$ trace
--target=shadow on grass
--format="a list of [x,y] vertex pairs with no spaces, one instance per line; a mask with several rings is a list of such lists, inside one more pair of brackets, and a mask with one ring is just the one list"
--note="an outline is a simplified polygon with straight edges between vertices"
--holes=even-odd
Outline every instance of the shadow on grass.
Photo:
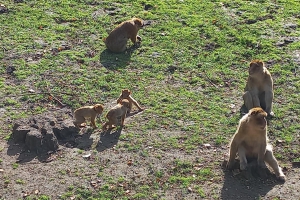
[[[281,182],[277,181],[276,176],[268,170],[266,170],[266,173],[262,173],[266,177],[262,178],[261,173],[257,169],[254,163],[246,172],[242,172],[235,175],[233,171],[227,170],[223,167],[224,171],[224,182],[223,187],[221,191],[221,199],[225,200],[240,199],[247,200],[260,199],[268,193],[275,185],[282,184]],[[239,168],[239,163],[235,163],[235,168]],[[226,166],[224,163],[223,166]]]
[[104,50],[100,55],[100,62],[106,69],[113,70],[125,67],[126,66],[127,66],[130,60],[132,53],[139,47],[135,45],[132,45],[130,48],[126,49],[126,51],[122,53],[114,53],[107,49]]
[[120,136],[121,134],[122,128],[118,129],[109,129],[105,131],[103,131],[100,135],[100,139],[96,147],[97,151],[99,151],[100,152],[105,150],[111,148],[117,144]]

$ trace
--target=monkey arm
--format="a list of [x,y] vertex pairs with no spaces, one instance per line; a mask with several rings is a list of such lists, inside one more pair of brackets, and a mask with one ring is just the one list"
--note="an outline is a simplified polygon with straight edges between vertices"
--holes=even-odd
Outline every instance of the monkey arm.
[[135,99],[130,95],[129,94],[129,98],[132,103],[140,110],[143,110],[143,108],[141,108],[141,107]]
[[130,33],[130,38],[133,44],[135,44],[137,41],[138,40],[137,35],[138,30],[132,30],[131,35]]
[[257,161],[259,166],[263,168],[266,168],[265,162],[264,162],[266,151],[267,142],[265,141],[261,141],[260,148],[259,147],[258,157]]
[[96,113],[92,115],[91,118],[91,125],[94,127],[92,128],[97,128],[95,123]]
[[267,113],[270,114],[272,111],[272,106],[273,96],[273,92],[272,88],[267,88],[265,91],[265,96],[266,108],[265,108]]
[[230,145],[229,162],[228,160],[227,167],[228,169],[232,169],[234,165],[234,161],[237,153],[238,151],[238,145],[240,145],[236,142],[237,140],[236,134],[237,135],[236,133],[235,136],[234,136]]

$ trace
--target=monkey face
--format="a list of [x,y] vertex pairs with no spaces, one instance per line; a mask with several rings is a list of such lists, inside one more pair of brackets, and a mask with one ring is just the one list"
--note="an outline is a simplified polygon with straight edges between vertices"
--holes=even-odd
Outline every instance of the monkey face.
[[99,104],[97,104],[94,106],[94,111],[95,109],[96,113],[101,114],[102,113],[104,108],[103,105]]
[[258,107],[254,108],[253,108],[249,111],[251,119],[253,119],[257,125],[258,126],[262,129],[265,129],[267,124],[266,118],[267,114],[262,108]]
[[264,69],[263,70],[264,66],[264,63],[262,61],[258,60],[253,60],[250,64],[249,71],[249,75],[252,75],[258,73],[262,73]]
[[123,89],[122,92],[122,97],[125,98],[129,97],[129,96],[131,93],[132,92],[128,89]]

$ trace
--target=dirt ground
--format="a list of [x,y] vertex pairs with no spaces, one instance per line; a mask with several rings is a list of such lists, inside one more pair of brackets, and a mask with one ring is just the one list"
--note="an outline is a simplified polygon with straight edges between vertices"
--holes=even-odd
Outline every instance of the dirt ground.
[[[40,155],[28,151],[23,144],[15,144],[12,139],[8,141],[0,140],[0,153],[2,161],[0,165],[0,199],[7,200],[20,199],[27,196],[32,196],[45,194],[51,197],[51,199],[59,199],[67,190],[70,185],[92,189],[105,184],[104,180],[97,176],[99,172],[99,167],[103,166],[103,174],[116,178],[122,176],[129,180],[135,179],[136,185],[129,185],[126,186],[130,194],[134,194],[137,185],[152,181],[150,175],[153,171],[162,170],[167,171],[174,159],[188,160],[200,167],[207,167],[211,168],[215,178],[204,182],[201,186],[204,190],[205,194],[205,199],[224,199],[228,200],[235,199],[300,199],[300,171],[298,167],[290,164],[285,165],[284,170],[287,180],[284,184],[277,181],[273,173],[269,173],[267,179],[262,179],[255,177],[247,179],[241,174],[227,171],[221,167],[228,151],[227,147],[216,147],[206,148],[202,147],[190,153],[178,150],[170,150],[163,148],[156,148],[146,145],[142,148],[148,149],[149,155],[145,157],[142,154],[142,149],[137,152],[130,152],[115,148],[116,144],[125,143],[129,142],[119,138],[121,134],[126,134],[127,130],[126,127],[121,130],[113,130],[111,133],[101,134],[99,130],[92,132],[87,129],[82,130],[72,141],[59,141],[60,146],[58,151]],[[202,199],[196,192],[174,187],[160,192],[160,198],[171,199]],[[126,119],[126,123],[129,125],[131,120],[138,120],[143,117],[143,113],[138,113],[140,114],[131,116]],[[149,133],[149,139],[156,133]],[[184,134],[182,133],[166,133],[164,134]]]

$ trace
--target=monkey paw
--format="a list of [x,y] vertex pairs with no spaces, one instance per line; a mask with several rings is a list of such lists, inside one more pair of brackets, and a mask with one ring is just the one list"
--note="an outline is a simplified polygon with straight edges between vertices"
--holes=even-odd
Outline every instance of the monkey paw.
[[280,181],[283,182],[287,181],[286,180],[286,178],[284,174],[280,175],[276,178]]
[[269,115],[267,116],[271,117],[275,117],[275,116],[274,112],[271,112],[267,114]]
[[243,162],[240,162],[240,169],[242,170],[246,170],[247,166],[247,163]]

